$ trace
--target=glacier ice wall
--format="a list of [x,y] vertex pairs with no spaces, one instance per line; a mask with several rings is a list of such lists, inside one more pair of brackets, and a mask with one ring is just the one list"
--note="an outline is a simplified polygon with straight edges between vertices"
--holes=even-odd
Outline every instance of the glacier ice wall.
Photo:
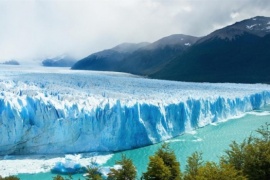
[[16,72],[2,75],[0,82],[0,155],[13,154],[66,153],[73,153],[95,151],[117,151],[139,147],[159,142],[176,136],[186,131],[212,123],[221,121],[261,107],[270,102],[270,87],[266,85],[219,84],[199,83],[185,83],[144,79],[123,74],[112,74],[88,72],[83,73],[64,71],[53,73],[35,72]]

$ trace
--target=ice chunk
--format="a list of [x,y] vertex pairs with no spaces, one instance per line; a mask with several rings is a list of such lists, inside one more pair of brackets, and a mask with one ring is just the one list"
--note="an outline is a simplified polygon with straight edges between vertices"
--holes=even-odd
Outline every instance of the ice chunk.
[[86,172],[86,171],[85,167],[81,166],[80,162],[79,164],[79,159],[82,157],[79,155],[75,156],[67,155],[66,156],[63,162],[57,162],[53,168],[51,170],[52,173],[61,174],[71,174],[82,173]]

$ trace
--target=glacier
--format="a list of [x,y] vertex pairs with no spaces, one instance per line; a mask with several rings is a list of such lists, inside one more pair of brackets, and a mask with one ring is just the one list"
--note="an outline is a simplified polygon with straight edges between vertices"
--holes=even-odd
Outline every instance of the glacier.
[[110,152],[136,148],[164,141],[177,136],[181,134],[212,123],[216,123],[262,107],[270,102],[270,86],[263,84],[245,84],[219,83],[215,84],[207,83],[192,83],[157,80],[149,79],[124,73],[81,71],[70,70],[63,68],[54,68],[8,67],[0,66],[0,155],[19,154],[47,154],[93,152]]

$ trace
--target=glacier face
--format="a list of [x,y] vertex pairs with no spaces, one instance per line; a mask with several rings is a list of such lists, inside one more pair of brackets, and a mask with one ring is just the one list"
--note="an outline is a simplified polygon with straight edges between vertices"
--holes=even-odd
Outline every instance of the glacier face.
[[7,70],[0,65],[0,155],[13,154],[35,154],[72,153],[96,151],[116,151],[134,148],[152,144],[174,137],[184,132],[216,122],[230,118],[261,107],[270,102],[270,86],[261,84],[250,85],[234,84],[189,83],[146,79],[122,73],[79,71],[72,71],[60,68],[40,69],[31,70],[27,67],[11,67]]

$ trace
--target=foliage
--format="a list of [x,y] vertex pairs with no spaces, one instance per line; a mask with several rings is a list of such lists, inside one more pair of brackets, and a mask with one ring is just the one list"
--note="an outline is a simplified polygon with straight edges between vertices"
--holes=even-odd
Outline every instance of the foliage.
[[62,176],[58,175],[55,177],[53,177],[53,180],[65,180]]
[[10,176],[2,178],[0,175],[0,180],[20,180],[18,177],[14,176]]
[[91,166],[87,166],[87,171],[86,180],[102,180],[102,177],[100,171],[99,173],[99,168],[97,167]]
[[120,167],[122,168],[118,169],[111,168],[109,173],[108,175],[108,179],[111,180],[132,180],[136,179],[136,176],[137,172],[135,166],[133,164],[132,160],[127,158],[125,155],[122,155],[122,159],[121,160],[116,162],[116,164],[122,166]]
[[[143,178],[146,179],[161,179],[176,180],[181,179],[182,175],[180,169],[180,164],[176,159],[176,157],[173,151],[170,149],[168,144],[164,143],[157,151],[154,155],[149,158],[150,161],[148,167],[147,172],[143,174]],[[168,168],[169,172],[168,174],[167,170]],[[166,178],[164,177],[166,174]],[[160,169],[157,168],[159,167]]]
[[239,144],[234,142],[230,145],[230,149],[226,151],[226,155],[222,157],[221,162],[225,163],[235,167],[235,169],[243,171],[244,174],[247,175],[248,179],[253,180],[266,180],[270,179],[270,124],[266,122],[266,125],[259,128],[256,132],[258,133],[257,136],[251,136]]
[[203,165],[202,157],[202,153],[196,152],[194,152],[189,158],[188,156],[187,163],[185,170],[185,173],[184,180],[191,180],[195,179],[195,178],[198,173],[199,168]]
[[154,156],[150,156],[149,159],[150,161],[147,168],[147,172],[145,173],[143,173],[142,179],[148,180],[152,179],[159,180],[169,180],[169,178],[171,175],[169,168],[165,165],[164,161],[159,156],[155,155]]
[[194,179],[195,180],[236,180],[246,180],[247,178],[243,175],[241,171],[236,170],[233,166],[226,164],[223,163],[219,164],[219,165],[213,162],[206,162],[205,164],[198,168],[198,170],[197,174]]
[[238,180],[245,180],[246,178],[242,173],[241,171],[235,169],[233,166],[220,162],[220,164],[217,164],[213,162],[208,162],[204,163],[202,160],[202,153],[195,152],[187,159],[186,172],[185,170],[184,180],[229,180],[233,179]]

